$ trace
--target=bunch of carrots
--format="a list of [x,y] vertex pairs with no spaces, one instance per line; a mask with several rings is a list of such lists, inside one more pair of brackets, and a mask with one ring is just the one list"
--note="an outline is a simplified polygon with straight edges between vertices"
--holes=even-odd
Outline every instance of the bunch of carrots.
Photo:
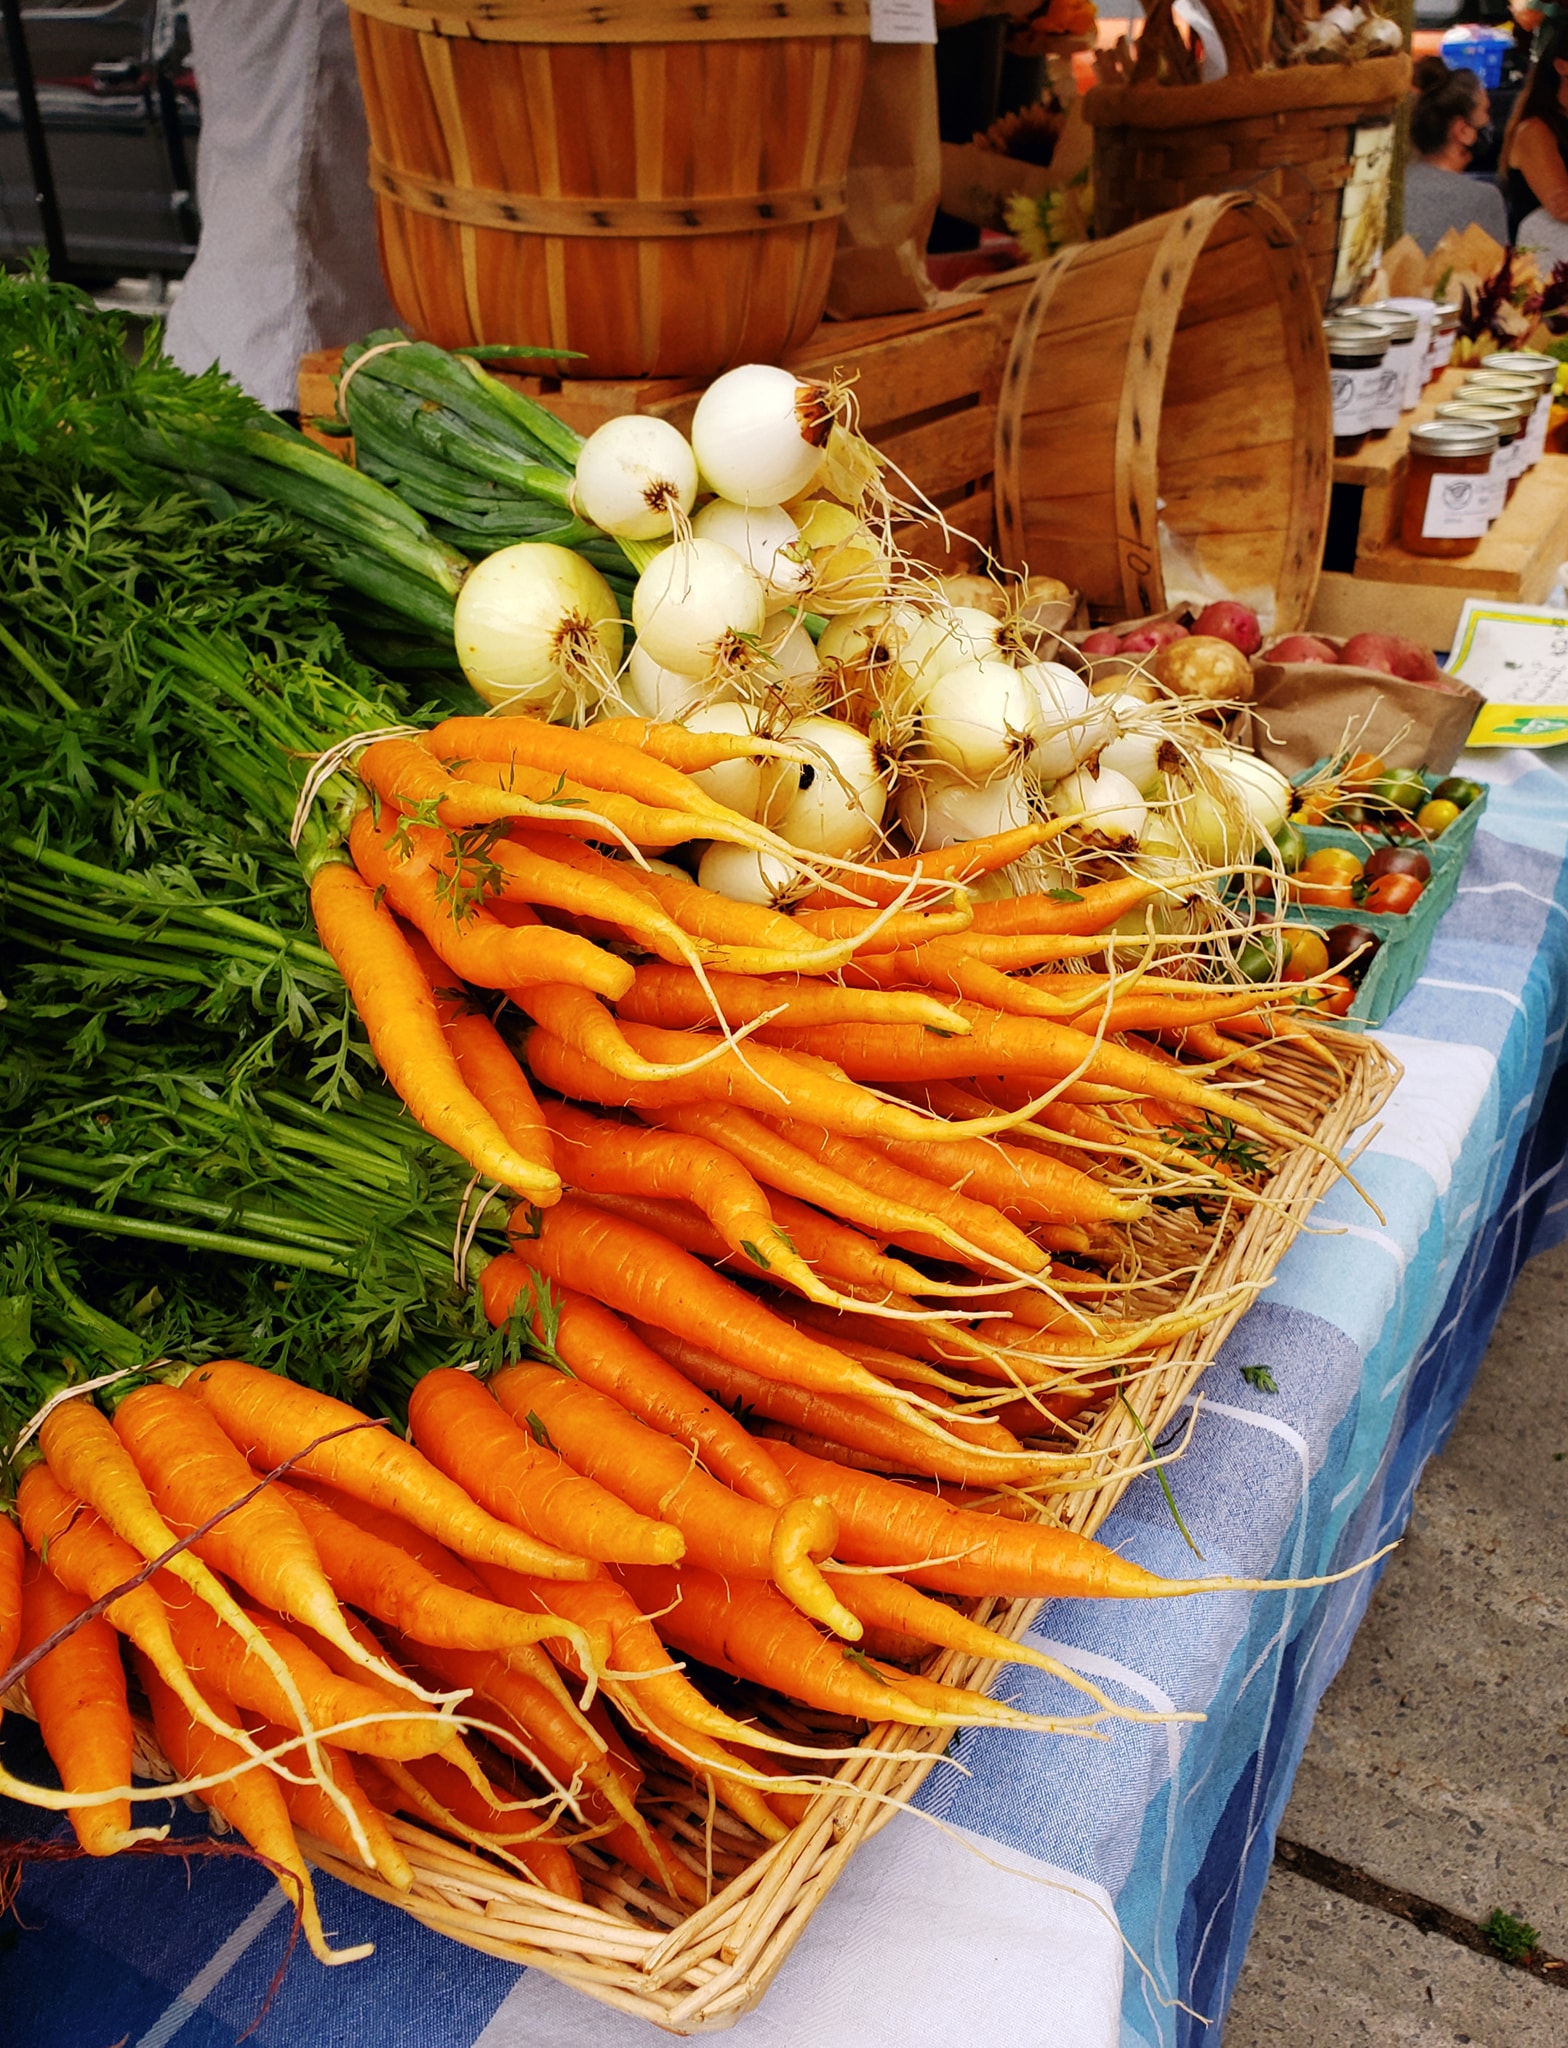
[[[328,1946],[302,1847],[407,1893],[416,1882],[408,1851],[439,1836],[459,1842],[565,1899],[692,1906],[711,1892],[716,1858],[752,1856],[798,1821],[855,1723],[1092,1732],[1110,1715],[1141,1719],[1042,1652],[1007,1641],[934,1595],[1152,1597],[1245,1583],[1163,1581],[1078,1534],[1002,1516],[755,1435],[605,1307],[534,1285],[522,1263],[504,1254],[485,1274],[493,1312],[528,1291],[545,1361],[502,1368],[490,1382],[443,1367],[418,1382],[407,1441],[328,1397],[234,1360],[146,1379],[111,1394],[112,1418],[80,1392],[46,1409],[17,1486],[16,1522],[0,1518],[0,1690],[22,1678],[63,1791],[0,1778],[8,1795],[67,1811],[85,1853],[110,1856],[164,1832],[133,1824],[133,1803],[195,1792],[252,1846],[293,1899],[314,1953],[335,1964],[366,1952]],[[1083,1714],[1047,1720],[918,1675],[933,1647],[1039,1665],[1087,1695]],[[119,1640],[174,1786],[133,1785],[137,1733]],[[826,1733],[766,1709],[778,1697],[831,1719]],[[684,1659],[719,1675],[702,1690]]]
[[[510,1199],[507,1251],[456,1248],[513,1360],[490,1377],[442,1367],[412,1384],[407,1440],[327,1396],[235,1360],[163,1373],[50,1403],[19,1466],[15,1523],[0,1517],[0,1692],[20,1678],[62,1782],[58,1795],[0,1776],[0,1791],[66,1810],[88,1854],[129,1849],[159,1830],[133,1825],[134,1687],[177,1784],[216,1808],[291,1891],[314,1952],[333,1962],[300,1844],[407,1891],[415,1844],[450,1837],[566,1898],[701,1901],[720,1871],[784,1835],[865,1726],[1005,1726],[1086,1734],[1127,1710],[1041,1652],[1006,1641],[949,1600],[1175,1595],[1240,1582],[1159,1580],[1086,1538],[1036,1520],[1043,1499],[1104,1472],[1089,1421],[1129,1392],[1163,1346],[1236,1302],[1197,1290],[1140,1318],[1135,1232],[1168,1197],[1226,1215],[1262,1194],[1271,1148],[1313,1142],[1225,1080],[1306,1033],[1276,1009],[1287,993],[1120,970],[1107,931],[1150,897],[1151,883],[1116,877],[1069,894],[974,901],[963,884],[1044,842],[1051,824],[901,862],[810,865],[705,793],[693,774],[766,744],[620,720],[585,732],[496,717],[371,741],[355,762],[365,795],[341,856],[315,866],[311,903],[387,1077],[417,1120]],[[920,1675],[933,1650],[1035,1663],[1085,1695],[1082,1713],[1046,1721]],[[658,855],[720,839],[800,868],[792,912],[716,897]]]

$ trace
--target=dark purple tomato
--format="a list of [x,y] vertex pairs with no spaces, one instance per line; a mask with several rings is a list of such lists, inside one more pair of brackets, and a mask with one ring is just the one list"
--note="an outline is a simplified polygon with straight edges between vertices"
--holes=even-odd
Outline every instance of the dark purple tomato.
[[1329,962],[1331,967],[1342,970],[1352,981],[1359,982],[1380,945],[1379,937],[1370,928],[1353,923],[1343,923],[1330,928],[1326,935]]
[[1405,874],[1413,876],[1423,884],[1430,878],[1431,870],[1429,858],[1417,849],[1391,846],[1382,848],[1370,856],[1365,865],[1365,879],[1370,882],[1388,874]]

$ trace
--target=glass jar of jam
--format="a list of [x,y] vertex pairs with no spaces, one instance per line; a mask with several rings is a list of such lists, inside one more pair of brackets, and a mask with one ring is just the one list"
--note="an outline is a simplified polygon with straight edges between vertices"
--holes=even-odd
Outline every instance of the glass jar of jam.
[[1428,363],[1428,381],[1436,377],[1450,365],[1456,337],[1459,318],[1459,307],[1439,302],[1434,315]]
[[1480,374],[1487,376],[1502,376],[1521,381],[1533,378],[1537,407],[1527,436],[1530,463],[1538,460],[1544,451],[1549,424],[1558,365],[1555,359],[1532,351],[1496,352],[1482,359]]
[[1473,553],[1490,524],[1493,492],[1489,472],[1498,441],[1493,427],[1485,422],[1439,419],[1410,428],[1407,476],[1400,531],[1401,545],[1412,554],[1455,559]]
[[1367,323],[1338,318],[1324,324],[1329,360],[1335,456],[1352,456],[1361,450],[1372,427],[1373,417],[1382,395],[1383,372],[1388,350],[1388,337]]
[[1419,349],[1420,323],[1416,315],[1402,310],[1387,302],[1358,309],[1355,317],[1379,328],[1389,336],[1389,347],[1384,370],[1397,378],[1397,386],[1382,393],[1380,414],[1373,426],[1393,427],[1401,412],[1413,408],[1418,401],[1422,382],[1422,362]]
[[1536,424],[1540,395],[1538,379],[1506,375],[1500,372],[1481,372],[1467,378],[1456,395],[1456,402],[1512,407],[1520,417],[1520,437],[1514,448],[1513,463],[1516,478],[1523,475],[1537,459]]
[[1435,320],[1439,308],[1434,300],[1411,296],[1397,296],[1375,303],[1373,310],[1379,311],[1390,310],[1415,316],[1418,326],[1414,356],[1404,402],[1406,411],[1416,404],[1430,372],[1430,362]]
[[1456,421],[1484,424],[1496,434],[1497,446],[1490,460],[1488,473],[1492,493],[1491,516],[1494,520],[1502,511],[1514,481],[1514,451],[1520,436],[1520,419],[1516,410],[1506,406],[1492,406],[1456,401],[1437,406],[1435,416],[1436,421]]

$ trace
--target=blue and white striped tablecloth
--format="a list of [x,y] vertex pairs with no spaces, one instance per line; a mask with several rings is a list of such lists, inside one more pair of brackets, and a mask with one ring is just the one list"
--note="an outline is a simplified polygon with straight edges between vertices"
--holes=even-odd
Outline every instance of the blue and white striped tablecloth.
[[[1221,2014],[1234,1982],[1315,1702],[1341,1662],[1372,1587],[1365,1576],[1317,1593],[1211,1596],[1183,1603],[1059,1605],[1043,1614],[1034,1638],[1129,1702],[1205,1711],[1195,1727],[1121,1725],[1103,1745],[980,1733],[961,1738],[918,1802],[863,1850],[816,1916],[763,2006],[734,2029],[739,2048],[1179,2048],[1216,2038],[1199,2017]],[[1137,1481],[1101,1533],[1131,1557],[1169,1575],[1311,1576],[1364,1556],[1402,1529],[1417,1475],[1455,1418],[1513,1275],[1526,1255],[1568,1233],[1568,1081],[1560,1071],[1568,991],[1568,784],[1532,754],[1487,754],[1468,765],[1491,782],[1490,810],[1420,982],[1382,1034],[1407,1074],[1358,1170],[1387,1218],[1381,1225],[1348,1187],[1334,1191],[1205,1378],[1191,1441],[1171,1480],[1203,1563],[1197,1568],[1152,1479]],[[231,2048],[264,2003],[287,1927],[274,1887],[243,1865],[163,1860],[115,1865],[33,1864],[0,1939],[0,2048]],[[372,1960],[336,1971],[296,1958],[252,2040],[261,2048],[649,2048],[654,2029],[427,1933],[401,1915],[326,1880],[322,1914],[341,1942],[377,1941]],[[1071,1697],[1055,1680],[1013,1667],[998,1686],[1020,1704],[1052,1709]],[[1279,1392],[1258,1392],[1240,1371],[1267,1365]],[[8,1725],[9,1752],[25,1763],[29,1732]],[[28,1826],[14,1808],[0,1810],[0,1834]]]

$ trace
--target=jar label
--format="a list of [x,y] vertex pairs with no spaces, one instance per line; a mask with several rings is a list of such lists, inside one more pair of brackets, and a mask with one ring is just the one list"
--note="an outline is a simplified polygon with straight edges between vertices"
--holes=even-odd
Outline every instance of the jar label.
[[1350,436],[1368,432],[1375,424],[1373,416],[1381,375],[1380,366],[1364,369],[1331,368],[1330,375],[1334,432],[1336,436]]
[[1431,476],[1422,527],[1423,537],[1439,539],[1478,538],[1484,535],[1493,515],[1493,480],[1490,474],[1482,475],[1435,472]]
[[1383,365],[1373,373],[1377,380],[1374,399],[1371,404],[1370,428],[1375,431],[1393,427],[1399,421],[1403,394],[1403,379],[1401,367],[1393,361],[1394,352],[1391,348]]

